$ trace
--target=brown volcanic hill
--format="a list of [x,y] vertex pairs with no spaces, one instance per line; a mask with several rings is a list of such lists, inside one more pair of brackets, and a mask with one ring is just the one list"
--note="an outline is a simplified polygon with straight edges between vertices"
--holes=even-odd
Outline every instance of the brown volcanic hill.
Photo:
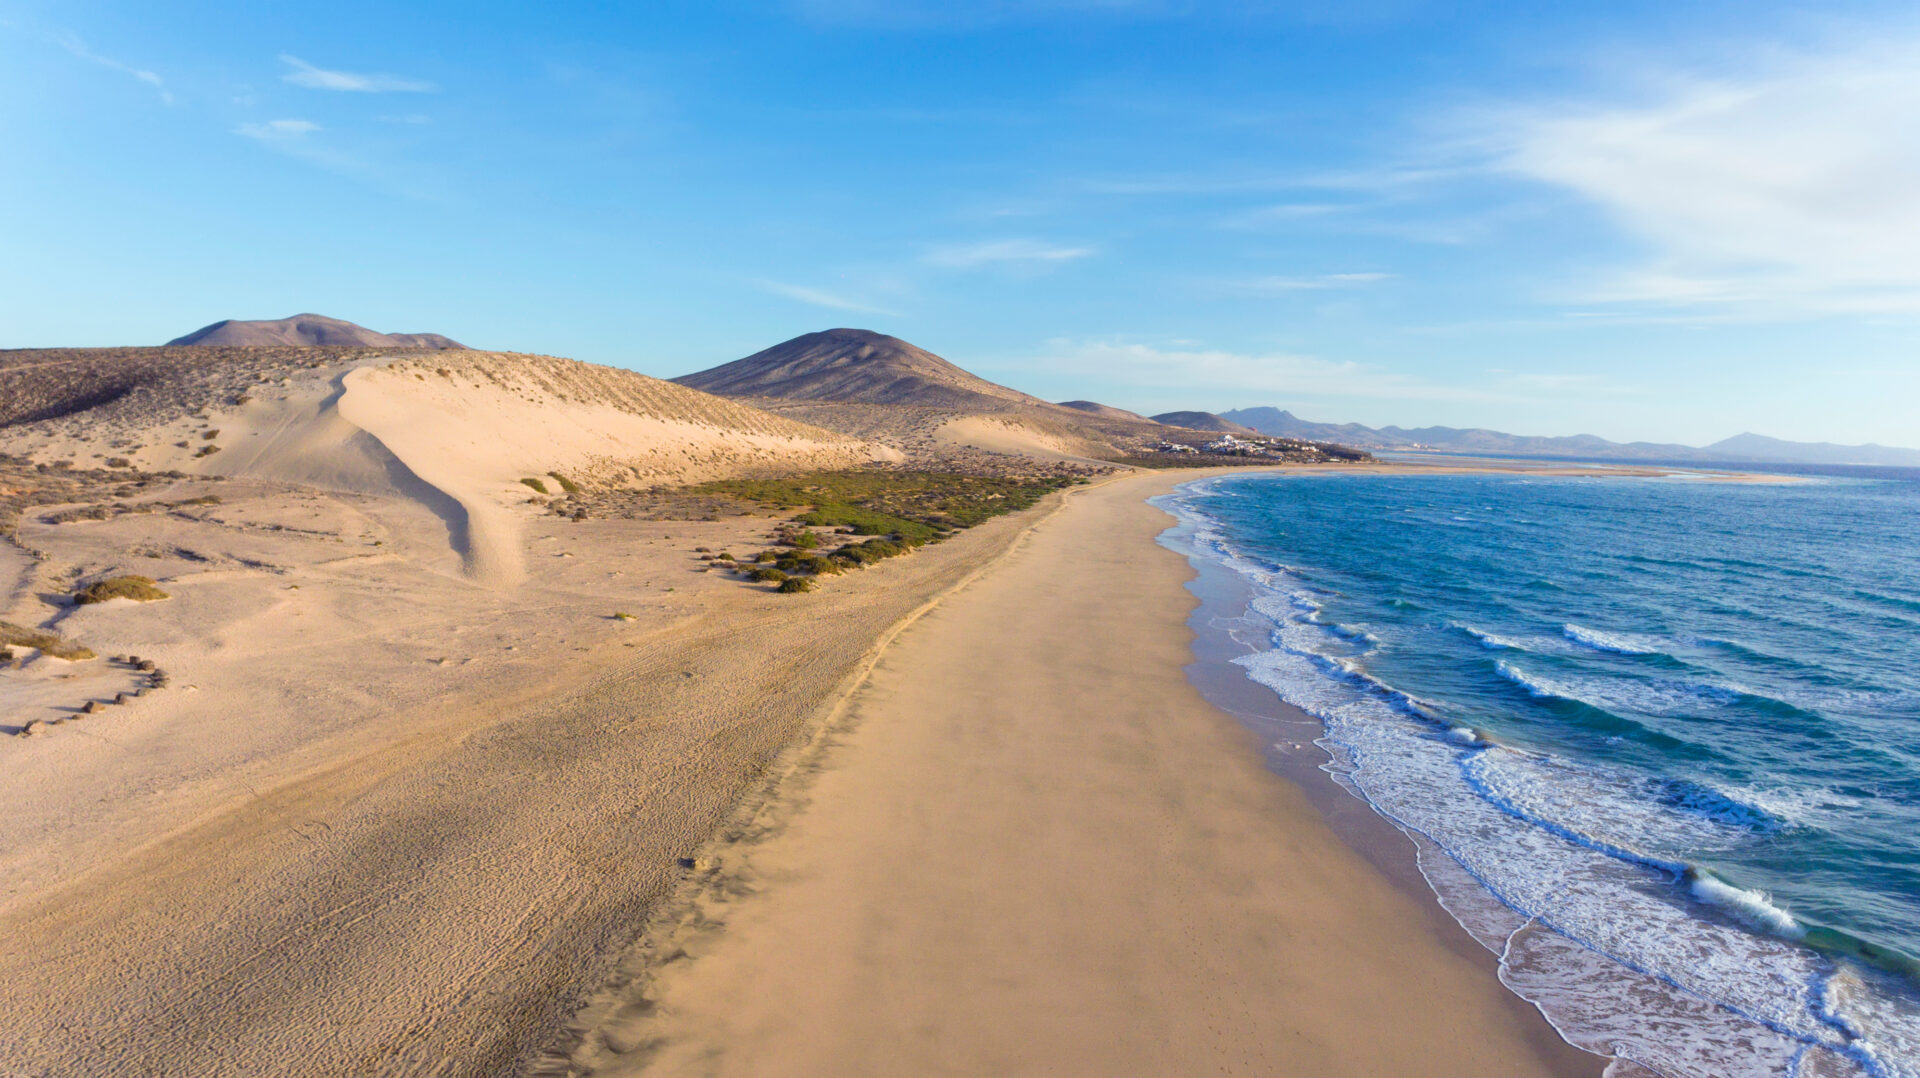
[[1087,400],[1057,402],[1059,407],[1071,409],[1091,415],[1109,419],[1127,420],[1143,422],[1152,422],[1144,416],[1122,409]]
[[1182,427],[1187,429],[1249,436],[1259,434],[1255,430],[1212,413],[1197,411],[1176,411],[1151,416],[1152,421],[1168,426]]
[[439,334],[385,334],[342,320],[308,313],[277,320],[222,320],[168,342],[167,346],[276,346],[379,347],[462,349],[467,347]]
[[1047,406],[1036,398],[976,377],[938,356],[899,339],[867,330],[838,328],[800,336],[736,361],[672,380],[717,395],[900,405],[984,411],[1031,405]]

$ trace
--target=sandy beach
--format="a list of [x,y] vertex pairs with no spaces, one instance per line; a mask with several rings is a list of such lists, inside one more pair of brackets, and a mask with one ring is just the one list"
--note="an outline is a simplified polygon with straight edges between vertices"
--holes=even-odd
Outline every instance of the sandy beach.
[[1561,1044],[1546,1023],[1497,984],[1490,957],[1472,947],[1424,897],[1399,889],[1338,841],[1303,793],[1265,767],[1257,739],[1189,685],[1191,569],[1154,539],[1172,520],[1144,501],[1191,474],[1137,476],[1074,492],[994,566],[908,626],[776,788],[700,856],[699,870],[579,1023],[568,1061],[550,1060],[551,1073],[783,1075],[824,1074],[1598,1074],[1602,1061]]
[[[470,584],[433,518],[411,503],[232,480],[214,485],[220,504],[74,524],[24,523],[21,541],[55,555],[23,566],[13,601],[25,621],[64,565],[136,565],[161,578],[171,600],[77,607],[60,625],[104,652],[90,663],[35,659],[2,681],[11,715],[67,720],[29,735],[3,738],[9,825],[0,841],[0,1002],[7,1015],[0,1073],[46,1075],[501,1074],[559,1030],[688,870],[683,867],[860,670],[868,648],[903,617],[989,560],[1024,527],[1025,516],[1005,517],[807,596],[785,596],[707,568],[693,549],[764,546],[769,519],[564,521],[521,509],[523,585],[505,592]],[[156,658],[174,684],[97,715],[67,716],[134,677],[108,651]]]

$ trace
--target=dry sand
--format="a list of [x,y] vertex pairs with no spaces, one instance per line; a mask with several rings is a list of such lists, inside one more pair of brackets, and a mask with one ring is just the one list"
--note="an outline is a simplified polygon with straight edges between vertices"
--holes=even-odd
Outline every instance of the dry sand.
[[1301,792],[1267,770],[1251,733],[1201,699],[1182,671],[1190,661],[1188,566],[1152,539],[1172,521],[1142,500],[1192,474],[1138,476],[1070,493],[1067,507],[1036,525],[1001,562],[902,630],[865,682],[775,790],[702,855],[701,869],[579,1024],[570,1059],[549,1069],[601,1075],[1084,1074],[1502,1075],[1599,1073],[1601,1061],[1570,1049],[1496,981],[1491,963],[1421,897],[1398,890],[1337,840]]
[[40,624],[46,599],[79,578],[136,568],[160,579],[171,600],[68,608],[57,627],[107,655],[130,652],[158,660],[173,685],[98,714],[69,718],[81,703],[116,691],[123,668],[40,658],[0,673],[0,707],[66,721],[0,741],[7,826],[0,830],[0,1075],[500,1074],[553,1036],[688,872],[683,867],[845,687],[880,634],[1009,543],[1024,521],[1006,517],[794,597],[701,569],[695,545],[747,554],[767,544],[768,519],[570,521],[513,508],[525,579],[512,591],[483,587],[466,573],[439,520],[416,501],[236,480],[192,480],[167,497],[218,491],[220,504],[66,524],[23,521],[21,541],[47,555],[34,563],[9,550],[11,620]]

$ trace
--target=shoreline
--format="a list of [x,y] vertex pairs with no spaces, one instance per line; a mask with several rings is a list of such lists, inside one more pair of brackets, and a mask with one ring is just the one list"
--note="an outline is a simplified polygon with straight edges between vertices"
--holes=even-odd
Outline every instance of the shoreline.
[[989,565],[905,624],[779,786],[698,858],[698,876],[534,1074],[871,1072],[877,1070],[1175,1071],[1205,1056],[1226,1069],[1322,1074],[1399,1072],[1599,1074],[1606,1060],[1567,1045],[1537,1011],[1498,982],[1494,959],[1448,916],[1419,876],[1406,838],[1322,773],[1276,766],[1260,730],[1210,680],[1199,567],[1162,540],[1179,522],[1144,500],[1209,473],[1130,475],[1071,492]]

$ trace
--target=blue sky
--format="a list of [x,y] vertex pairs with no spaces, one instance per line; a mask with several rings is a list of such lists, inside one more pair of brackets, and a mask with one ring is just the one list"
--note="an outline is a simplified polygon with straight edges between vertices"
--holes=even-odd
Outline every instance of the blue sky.
[[1274,404],[1313,419],[1705,442],[1750,429],[1793,439],[1920,443],[1920,21],[1909,5],[1724,3],[1486,4],[1379,0],[1213,3],[1160,0],[829,0],[528,6],[502,3],[0,3],[0,347],[156,343],[222,317],[267,318],[314,310],[389,331],[441,331],[476,346],[567,355],[671,377],[816,329],[853,324],[896,334],[1017,389],[1154,411]]

